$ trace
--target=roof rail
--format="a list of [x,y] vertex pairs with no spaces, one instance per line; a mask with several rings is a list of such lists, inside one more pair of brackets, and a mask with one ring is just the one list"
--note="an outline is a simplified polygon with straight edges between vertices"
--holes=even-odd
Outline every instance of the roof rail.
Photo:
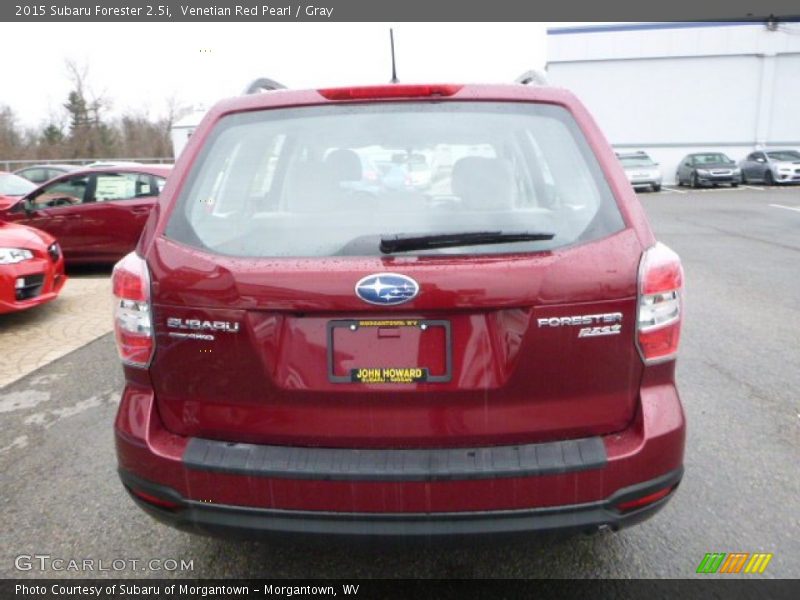
[[515,83],[526,85],[540,85],[544,86],[548,85],[547,77],[544,71],[537,69],[532,69],[525,72],[516,79]]
[[259,93],[265,91],[273,91],[287,88],[283,85],[271,79],[262,77],[254,80],[245,88],[244,93],[246,95]]

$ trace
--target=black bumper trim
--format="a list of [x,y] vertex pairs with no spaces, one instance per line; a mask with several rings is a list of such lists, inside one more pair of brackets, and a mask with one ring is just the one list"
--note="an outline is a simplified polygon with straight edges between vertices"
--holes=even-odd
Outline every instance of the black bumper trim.
[[496,536],[556,531],[577,531],[592,532],[604,528],[615,530],[643,521],[657,512],[672,498],[672,493],[653,503],[623,514],[614,507],[620,503],[643,497],[666,488],[677,488],[684,472],[681,467],[657,478],[622,489],[603,501],[554,507],[515,510],[445,513],[343,513],[269,509],[213,504],[183,499],[175,490],[143,480],[121,469],[120,478],[128,490],[132,488],[181,505],[177,510],[162,509],[142,501],[131,493],[138,505],[156,519],[183,530],[226,537],[259,538],[274,536],[349,537],[361,538],[382,537],[419,538],[486,535]]
[[183,464],[191,469],[261,477],[305,479],[372,481],[434,481],[538,476],[601,468],[608,462],[602,437],[588,438],[547,443],[507,446],[447,449],[344,449],[273,446],[225,442],[196,438],[190,440],[183,457]]

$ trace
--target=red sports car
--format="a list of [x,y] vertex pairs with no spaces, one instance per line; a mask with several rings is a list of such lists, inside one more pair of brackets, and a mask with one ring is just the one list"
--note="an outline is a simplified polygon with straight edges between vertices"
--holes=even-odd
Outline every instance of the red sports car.
[[30,227],[0,221],[0,314],[30,308],[55,299],[68,278],[64,275],[64,260],[59,245],[53,237],[47,233]]
[[5,207],[0,203],[0,218],[34,227],[49,233],[59,239],[67,263],[112,263],[134,249],[150,212],[172,167],[163,165],[134,165],[123,167],[108,167],[84,169],[66,174],[26,192]]

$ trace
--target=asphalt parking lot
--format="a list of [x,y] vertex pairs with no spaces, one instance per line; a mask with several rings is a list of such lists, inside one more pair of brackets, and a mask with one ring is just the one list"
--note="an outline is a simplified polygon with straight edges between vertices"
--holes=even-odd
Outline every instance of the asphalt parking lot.
[[659,238],[682,255],[687,279],[687,310],[677,376],[689,423],[685,479],[673,501],[651,521],[621,533],[558,540],[538,539],[510,545],[460,545],[453,547],[333,548],[233,542],[190,536],[155,523],[134,506],[117,480],[111,428],[122,380],[111,337],[107,334],[0,389],[0,508],[4,531],[0,554],[0,577],[76,577],[86,573],[15,570],[16,556],[41,554],[68,559],[172,559],[193,561],[193,571],[174,572],[129,570],[94,573],[99,576],[276,577],[426,577],[449,578],[488,577],[691,577],[706,552],[769,552],[775,554],[763,577],[800,577],[800,396],[800,188],[772,189],[748,186],[735,189],[690,190],[669,188],[640,196]]

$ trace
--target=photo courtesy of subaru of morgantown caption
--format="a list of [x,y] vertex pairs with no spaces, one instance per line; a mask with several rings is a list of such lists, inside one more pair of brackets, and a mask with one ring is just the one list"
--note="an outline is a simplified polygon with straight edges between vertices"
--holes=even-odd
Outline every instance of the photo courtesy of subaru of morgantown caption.
[[[656,241],[622,166],[588,112],[570,92],[541,85],[395,85],[257,93],[222,101],[209,111],[181,155],[138,244],[114,269],[115,333],[126,381],[115,425],[120,479],[138,505],[157,519],[190,531],[233,536],[284,534],[427,537],[618,529],[654,515],[674,494],[683,474],[685,420],[674,377],[683,311],[683,271],[677,254]],[[425,176],[399,186],[378,172],[413,163],[425,166]]]

